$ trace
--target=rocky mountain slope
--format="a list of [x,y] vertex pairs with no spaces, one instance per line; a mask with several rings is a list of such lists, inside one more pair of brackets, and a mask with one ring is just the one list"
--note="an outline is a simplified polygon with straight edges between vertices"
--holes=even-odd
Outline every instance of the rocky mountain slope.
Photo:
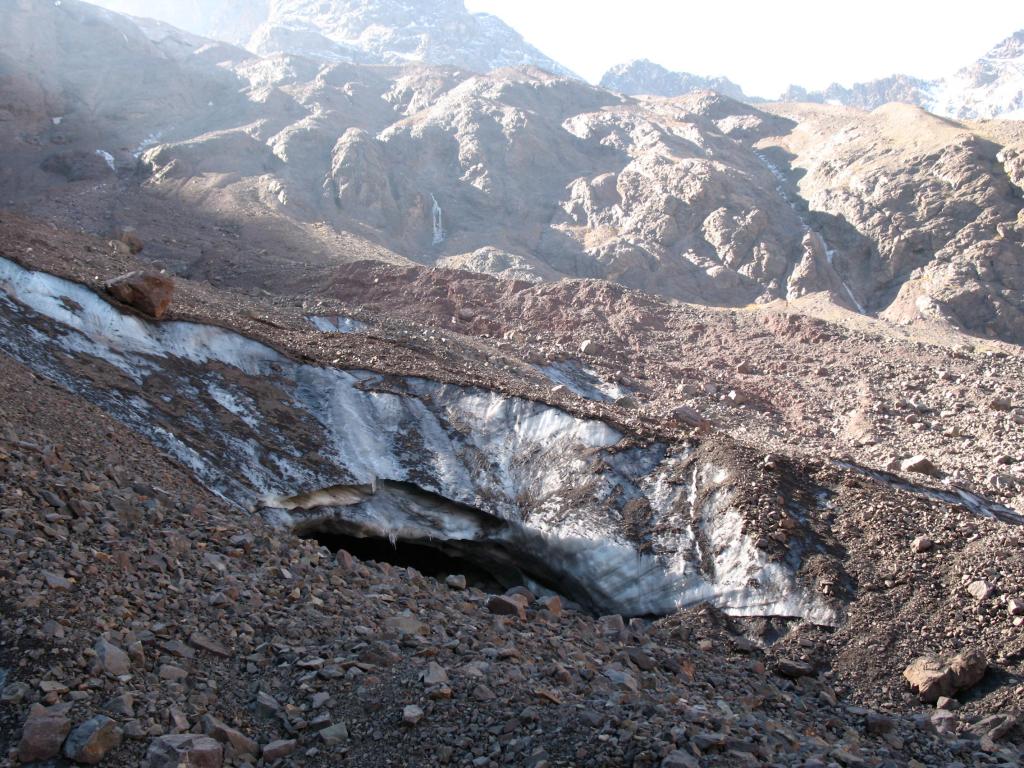
[[647,95],[667,97],[682,96],[696,91],[711,90],[728,97],[749,103],[753,100],[744,94],[741,87],[724,77],[703,77],[689,73],[671,71],[649,60],[641,59],[613,67],[602,76],[600,86],[609,90],[629,95]]
[[[448,68],[362,66],[280,54],[262,57],[156,26],[141,28],[70,1],[62,5],[7,10],[11,27],[28,30],[7,52],[5,178],[12,200],[93,228],[135,226],[148,241],[179,229],[174,218],[200,211],[210,227],[289,246],[267,249],[271,261],[300,251],[306,264],[373,258],[399,263],[442,264],[537,279],[593,276],[700,305],[743,306],[825,292],[841,307],[902,322],[946,322],[978,335],[1024,341],[1021,290],[1021,136],[989,125],[952,124],[911,108],[888,108],[870,115],[832,107],[756,108],[707,92],[673,100],[633,99],[534,69],[502,70],[479,76]],[[180,234],[192,244],[157,251],[185,275],[206,273],[213,259],[203,254],[224,245],[192,226]],[[93,69],[147,72],[136,92],[82,77]],[[74,40],[75,56],[45,59],[46,34]],[[131,45],[115,42],[123,26]]]
[[104,0],[98,4],[121,13],[162,20],[198,35],[244,47],[261,54],[283,53],[316,56],[330,60],[378,64],[421,63],[452,66],[483,73],[506,66],[535,66],[555,74],[572,75],[569,71],[524,41],[521,35],[493,15],[467,12],[463,0],[401,2],[397,0],[246,0],[192,0],[168,2],[141,0]]

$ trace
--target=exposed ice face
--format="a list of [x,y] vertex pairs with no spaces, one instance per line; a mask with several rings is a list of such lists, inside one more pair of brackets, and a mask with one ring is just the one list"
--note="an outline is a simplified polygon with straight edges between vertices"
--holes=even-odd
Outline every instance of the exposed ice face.
[[[354,534],[432,542],[435,546],[505,558],[532,578],[564,587],[577,599],[597,609],[631,615],[668,613],[683,605],[708,600],[731,613],[799,616],[823,624],[837,621],[836,609],[797,581],[797,563],[775,563],[753,545],[733,498],[738,479],[721,467],[697,463],[693,457],[660,444],[627,444],[616,428],[539,403],[484,390],[419,379],[321,367],[291,360],[262,344],[222,328],[182,322],[151,323],[121,313],[88,288],[0,260],[0,349],[104,408],[187,466],[203,484],[243,508],[262,509],[271,522],[295,527],[328,526]],[[624,521],[628,505],[632,515],[650,516],[650,545],[642,548]]]

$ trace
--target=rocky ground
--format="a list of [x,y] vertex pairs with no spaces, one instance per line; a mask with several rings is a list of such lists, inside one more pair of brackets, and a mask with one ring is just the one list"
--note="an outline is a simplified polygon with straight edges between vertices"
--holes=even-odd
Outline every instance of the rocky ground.
[[[479,384],[544,401],[642,433],[685,437],[693,428],[668,414],[683,405],[713,422],[701,428],[708,446],[732,436],[785,454],[782,486],[756,486],[749,503],[771,505],[764,493],[799,498],[803,487],[836,487],[802,535],[818,535],[842,566],[817,573],[817,588],[850,601],[845,620],[836,630],[776,620],[733,620],[705,607],[627,626],[527,599],[523,606],[399,567],[361,563],[297,538],[215,498],[110,417],[4,360],[3,504],[5,740],[27,760],[63,740],[64,731],[103,714],[70,743],[98,750],[121,739],[107,760],[164,765],[189,733],[214,735],[194,749],[226,752],[233,762],[336,763],[341,755],[359,765],[477,764],[550,765],[830,764],[981,764],[1015,760],[1022,685],[1020,529],[845,473],[824,458],[846,455],[875,468],[923,450],[956,479],[1014,504],[1017,496],[984,485],[985,445],[1013,450],[1019,358],[997,345],[975,350],[964,337],[916,342],[900,331],[770,309],[733,312],[697,310],[596,281],[539,286],[462,273],[358,264],[338,273],[318,294],[281,297],[178,280],[168,318],[214,322],[263,340],[298,358]],[[3,256],[96,286],[127,269],[152,265],[125,247],[17,217],[2,217]],[[863,412],[889,426],[872,441],[838,440],[830,425],[849,423],[848,403],[890,398],[909,414],[930,415],[899,399],[954,397],[961,407],[917,421],[867,406]],[[965,692],[945,665],[925,677],[944,696],[938,708],[921,706],[902,671],[928,652],[944,662],[968,650],[981,651],[988,671]],[[583,399],[539,374],[536,365],[576,359],[633,393],[609,404]],[[347,315],[369,324],[362,334],[312,332],[306,314]],[[954,450],[959,424],[976,436],[974,453]],[[885,389],[867,398],[861,381],[874,378]],[[948,418],[949,430],[914,424]]]
[[[838,700],[832,679],[795,659],[769,660],[714,612],[695,610],[648,624],[562,612],[556,598],[539,604],[520,592],[499,600],[450,578],[446,584],[408,569],[361,562],[271,529],[204,492],[176,467],[101,412],[55,389],[18,366],[3,359],[0,453],[3,492],[0,537],[4,609],[0,623],[4,683],[0,715],[0,739],[11,762],[50,759],[61,746],[73,761],[174,767],[185,753],[194,765],[238,764],[385,765],[933,765],[1013,763],[1015,749],[1005,742],[1003,719],[943,717],[965,729],[958,739],[934,736],[927,717],[872,710]],[[802,638],[794,650],[810,656],[815,640]]]

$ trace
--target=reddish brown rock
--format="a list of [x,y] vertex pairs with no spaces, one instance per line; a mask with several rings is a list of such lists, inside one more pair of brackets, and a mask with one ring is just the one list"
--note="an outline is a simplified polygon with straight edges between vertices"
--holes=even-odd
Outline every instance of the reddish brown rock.
[[105,290],[117,300],[134,308],[144,314],[158,320],[164,317],[173,299],[174,287],[173,281],[165,275],[151,272],[136,271],[122,275],[107,282],[104,286]]
[[107,753],[121,744],[123,734],[121,729],[113,719],[102,715],[98,715],[82,723],[72,731],[64,744],[63,752],[66,757],[78,763],[93,765],[97,764],[103,760]]
[[508,616],[516,616],[524,621],[526,617],[525,608],[521,602],[509,596],[493,596],[488,600],[487,607],[490,612],[497,615]]
[[943,696],[950,697],[957,692],[971,687],[981,680],[987,669],[988,664],[984,654],[977,650],[971,650],[947,660],[935,655],[922,656],[912,662],[904,672],[904,677],[923,702],[933,703]]
[[61,747],[71,728],[71,722],[66,716],[67,706],[63,705],[47,708],[35,704],[22,730],[22,735],[18,748],[18,759],[23,763],[30,763],[49,759],[57,756],[60,752]]

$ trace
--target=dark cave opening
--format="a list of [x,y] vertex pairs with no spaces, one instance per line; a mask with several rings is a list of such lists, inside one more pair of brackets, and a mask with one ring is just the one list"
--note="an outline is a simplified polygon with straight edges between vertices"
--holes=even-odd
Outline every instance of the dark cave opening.
[[311,531],[303,538],[312,538],[335,554],[340,548],[362,561],[384,562],[397,567],[412,567],[424,575],[442,580],[451,575],[464,575],[468,585],[491,593],[500,593],[512,587],[525,585],[526,579],[520,571],[490,559],[484,551],[473,557],[450,546],[416,543],[400,540],[395,542],[383,537],[359,537],[333,532]]

